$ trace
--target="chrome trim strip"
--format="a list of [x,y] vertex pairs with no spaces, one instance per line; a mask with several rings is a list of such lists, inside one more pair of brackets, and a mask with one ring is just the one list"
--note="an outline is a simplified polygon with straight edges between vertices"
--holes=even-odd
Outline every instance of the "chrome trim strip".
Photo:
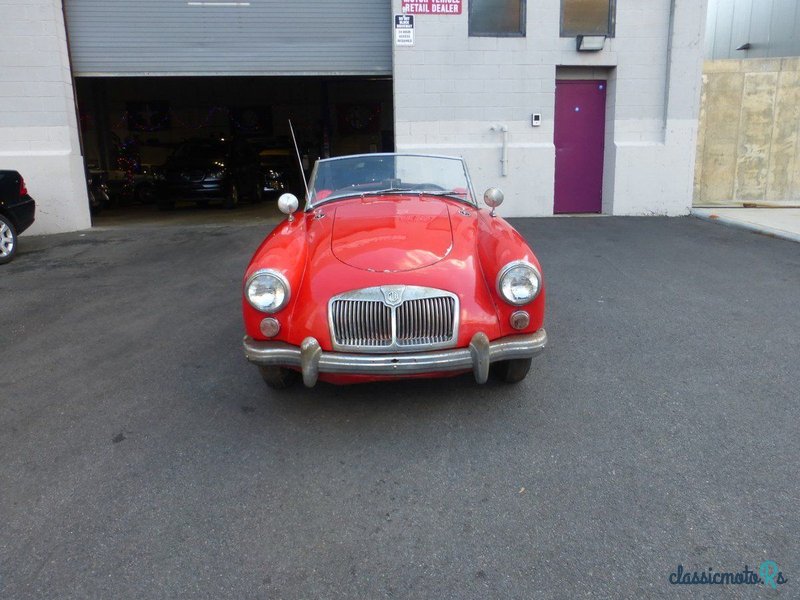
[[[473,336],[470,347],[426,352],[386,354],[382,355],[329,352],[322,351],[314,338],[306,338],[300,348],[281,341],[256,341],[246,336],[243,343],[246,358],[252,363],[263,366],[280,366],[300,369],[303,373],[304,383],[310,387],[315,384],[319,373],[383,376],[403,376],[436,372],[461,371],[473,370],[478,383],[485,383],[484,374],[488,375],[489,364],[498,361],[533,357],[545,348],[548,340],[545,328],[534,333],[508,336],[490,342],[482,332]],[[489,342],[484,346],[483,339]]]
[[457,160],[464,162],[464,158],[459,156],[436,154],[423,153],[387,152],[377,152],[375,153],[364,153],[338,156],[334,157],[317,159],[319,160],[316,162],[323,163],[334,162],[346,159],[389,156],[403,156],[416,157],[437,158]]

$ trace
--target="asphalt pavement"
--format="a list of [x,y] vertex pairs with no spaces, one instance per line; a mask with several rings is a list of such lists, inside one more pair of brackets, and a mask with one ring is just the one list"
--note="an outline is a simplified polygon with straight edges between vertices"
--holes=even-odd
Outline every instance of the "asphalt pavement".
[[[241,352],[240,286],[243,270],[269,225],[167,226],[121,227],[48,237],[21,237],[16,261],[0,269],[0,598],[366,598],[607,598],[800,596],[800,428],[800,245],[688,218],[552,218],[512,220],[541,258],[547,283],[549,348],[536,359],[530,375],[520,386],[476,385],[470,376],[443,380],[270,391]],[[765,560],[775,561],[788,581],[773,591],[765,585],[675,586],[668,580],[679,564],[691,572],[755,570]]]

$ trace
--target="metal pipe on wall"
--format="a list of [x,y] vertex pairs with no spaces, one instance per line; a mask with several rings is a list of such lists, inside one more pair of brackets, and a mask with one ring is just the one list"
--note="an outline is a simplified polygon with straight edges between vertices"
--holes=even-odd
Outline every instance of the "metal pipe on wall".
[[491,127],[491,131],[498,131],[502,132],[502,143],[501,166],[501,174],[503,177],[507,176],[508,170],[507,168],[508,164],[508,126],[500,124],[496,124]]

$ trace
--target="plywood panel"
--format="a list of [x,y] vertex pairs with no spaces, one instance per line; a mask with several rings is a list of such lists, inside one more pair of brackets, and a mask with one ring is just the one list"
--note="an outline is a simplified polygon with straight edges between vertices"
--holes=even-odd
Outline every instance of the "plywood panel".
[[798,124],[800,124],[800,71],[782,71],[779,75],[777,91],[775,101],[775,116],[772,131],[767,183],[766,200],[779,201],[791,198],[795,164],[798,142]]
[[756,200],[765,198],[773,120],[775,115],[774,106],[778,76],[774,71],[764,73],[746,73],[744,79],[736,167],[734,194],[736,200]]

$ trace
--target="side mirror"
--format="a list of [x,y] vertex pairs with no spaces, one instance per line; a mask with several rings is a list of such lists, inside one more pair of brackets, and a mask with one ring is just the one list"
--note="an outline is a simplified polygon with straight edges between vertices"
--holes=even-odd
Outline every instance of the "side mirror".
[[494,217],[495,215],[495,209],[503,203],[504,198],[504,194],[500,189],[496,188],[490,188],[485,191],[484,196],[484,200],[485,204],[491,208],[491,216]]
[[297,211],[299,206],[299,202],[297,197],[290,193],[283,193],[278,200],[278,207],[281,212],[287,215],[290,222],[294,221],[293,213]]

